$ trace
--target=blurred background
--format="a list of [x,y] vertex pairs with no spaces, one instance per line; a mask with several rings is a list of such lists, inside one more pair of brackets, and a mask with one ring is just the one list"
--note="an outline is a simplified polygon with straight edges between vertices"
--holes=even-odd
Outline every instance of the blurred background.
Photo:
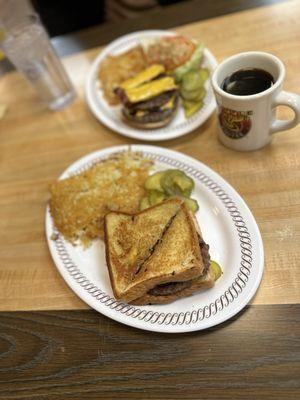
[[[43,23],[52,39],[52,43],[60,56],[65,56],[89,48],[106,44],[118,37],[127,33],[144,29],[169,29],[173,27],[246,9],[280,2],[288,0],[89,0],[85,1],[63,0],[0,0],[0,42],[5,29],[4,25],[9,24],[10,20],[35,11],[39,14]],[[0,72],[12,68],[10,64],[0,52]]]
[[51,37],[65,34],[80,30],[104,23],[123,21],[127,19],[139,18],[151,10],[158,10],[176,3],[183,2],[185,0],[96,0],[81,1],[75,2],[72,0],[1,0],[0,18],[3,19],[10,17],[12,8],[14,12],[14,16],[34,10],[38,12]]
[[[90,0],[84,1],[64,0],[0,0],[0,21],[12,15],[12,9],[14,17],[27,11],[34,10],[38,12],[51,37],[62,35],[70,33],[95,26],[100,24],[123,23],[127,20],[134,20],[142,19],[146,16],[158,16],[161,14],[166,15],[165,11],[171,11],[171,20],[169,24],[172,22],[172,18],[179,19],[187,15],[194,20],[202,19],[245,9],[278,2],[284,0]],[[152,19],[152,23],[155,24],[155,19]]]
[[86,2],[76,2],[68,0],[57,1],[49,0],[32,0],[32,5],[40,15],[49,32],[50,36],[55,36],[83,29],[100,23],[121,21],[128,19],[138,18],[144,15],[151,10],[158,9],[179,2],[184,2],[184,0],[96,0],[98,1],[90,0]]

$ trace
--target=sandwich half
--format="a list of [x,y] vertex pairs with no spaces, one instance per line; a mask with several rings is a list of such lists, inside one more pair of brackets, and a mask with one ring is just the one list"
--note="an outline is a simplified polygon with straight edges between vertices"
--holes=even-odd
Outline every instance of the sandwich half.
[[171,199],[133,215],[113,211],[105,216],[105,236],[107,265],[114,294],[116,299],[130,303],[139,304],[160,304],[169,302],[192,293],[200,288],[213,286],[214,282],[214,275],[210,268],[208,250],[201,237],[200,231],[191,213],[180,199]]
[[158,285],[136,300],[132,301],[132,304],[140,305],[169,303],[178,299],[189,296],[198,291],[210,288],[214,285],[216,277],[210,263],[209,246],[204,241],[202,237],[201,231],[196,219],[192,213],[189,210],[188,212],[193,222],[197,232],[197,238],[199,245],[202,259],[204,266],[202,274],[190,280],[183,282],[172,282]]

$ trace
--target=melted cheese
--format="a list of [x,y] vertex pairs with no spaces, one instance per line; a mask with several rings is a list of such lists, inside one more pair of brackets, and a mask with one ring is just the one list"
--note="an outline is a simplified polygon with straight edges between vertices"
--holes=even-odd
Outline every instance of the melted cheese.
[[125,90],[126,95],[130,102],[134,103],[147,100],[156,96],[164,92],[177,89],[174,79],[171,77],[163,77],[165,78],[158,79],[141,85],[137,87]]
[[144,117],[142,116],[146,115],[147,112],[145,111],[139,110],[136,112],[136,116],[139,117]]
[[120,86],[123,90],[131,89],[136,87],[146,82],[150,81],[159,75],[165,72],[165,69],[163,65],[158,64],[154,64],[149,67],[138,74],[133,78],[127,80],[123,82]]
[[160,108],[163,110],[165,110],[173,108],[174,104],[175,96],[172,96],[167,103],[166,103]]

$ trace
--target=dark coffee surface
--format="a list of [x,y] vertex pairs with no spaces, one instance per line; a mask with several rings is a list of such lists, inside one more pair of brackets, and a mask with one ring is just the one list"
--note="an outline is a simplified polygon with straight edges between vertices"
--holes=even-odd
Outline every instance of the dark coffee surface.
[[230,94],[242,96],[256,94],[264,91],[271,87],[274,83],[274,79],[272,75],[266,71],[261,69],[251,68],[247,69],[242,69],[235,72],[229,76],[225,78],[222,84],[222,89],[226,92]]

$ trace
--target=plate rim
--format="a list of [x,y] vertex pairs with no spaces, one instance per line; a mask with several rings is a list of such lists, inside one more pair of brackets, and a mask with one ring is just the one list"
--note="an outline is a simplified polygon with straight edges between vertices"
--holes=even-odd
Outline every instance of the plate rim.
[[[158,324],[157,320],[153,323],[145,324],[146,321],[132,318],[124,313],[116,313],[109,307],[95,307],[95,298],[89,295],[68,272],[65,267],[60,264],[61,260],[55,250],[55,245],[51,237],[53,230],[53,223],[49,209],[49,205],[47,205],[45,219],[45,231],[48,245],[52,258],[57,269],[65,281],[75,294],[91,307],[102,314],[121,323],[137,328],[150,331],[169,333],[181,333],[202,330],[219,324],[231,318],[243,309],[253,297],[259,286],[262,278],[264,267],[264,255],[263,244],[259,228],[251,211],[243,199],[229,183],[216,172],[202,162],[187,155],[173,150],[163,148],[158,146],[144,145],[121,145],[98,150],[84,156],[74,162],[66,168],[64,172],[60,175],[59,179],[66,176],[70,170],[78,168],[82,164],[100,157],[104,157],[115,152],[127,150],[130,148],[134,151],[141,151],[145,153],[148,150],[154,153],[158,150],[158,154],[165,152],[174,157],[183,157],[183,161],[187,162],[190,161],[194,164],[198,164],[201,171],[208,172],[213,179],[217,178],[221,184],[225,184],[227,192],[231,192],[235,197],[244,209],[243,214],[254,232],[257,249],[256,274],[255,279],[250,289],[248,288],[247,296],[243,298],[241,302],[237,301],[231,311],[223,314],[219,313],[219,317],[211,319],[204,317],[200,321],[198,320],[192,324]],[[103,292],[107,297],[111,296]],[[156,312],[151,311],[153,316]],[[134,308],[133,305],[128,307]]]
[[[147,30],[137,31],[122,36],[109,43],[94,59],[89,69],[85,82],[85,98],[88,106],[94,117],[104,125],[113,131],[123,136],[148,142],[155,142],[173,139],[183,136],[190,133],[204,124],[210,117],[216,108],[216,102],[213,94],[203,113],[193,120],[190,120],[189,125],[176,129],[171,129],[167,132],[160,132],[156,130],[157,136],[151,134],[151,131],[145,131],[136,129],[130,126],[116,126],[109,116],[106,116],[96,103],[94,99],[94,86],[95,82],[94,77],[98,69],[100,64],[106,56],[110,54],[112,49],[127,40],[131,40],[140,36],[164,35],[165,36],[178,35],[177,32],[170,30],[160,30],[151,29]],[[215,69],[218,64],[216,59],[212,52],[207,48],[205,48],[204,53],[213,69]]]

